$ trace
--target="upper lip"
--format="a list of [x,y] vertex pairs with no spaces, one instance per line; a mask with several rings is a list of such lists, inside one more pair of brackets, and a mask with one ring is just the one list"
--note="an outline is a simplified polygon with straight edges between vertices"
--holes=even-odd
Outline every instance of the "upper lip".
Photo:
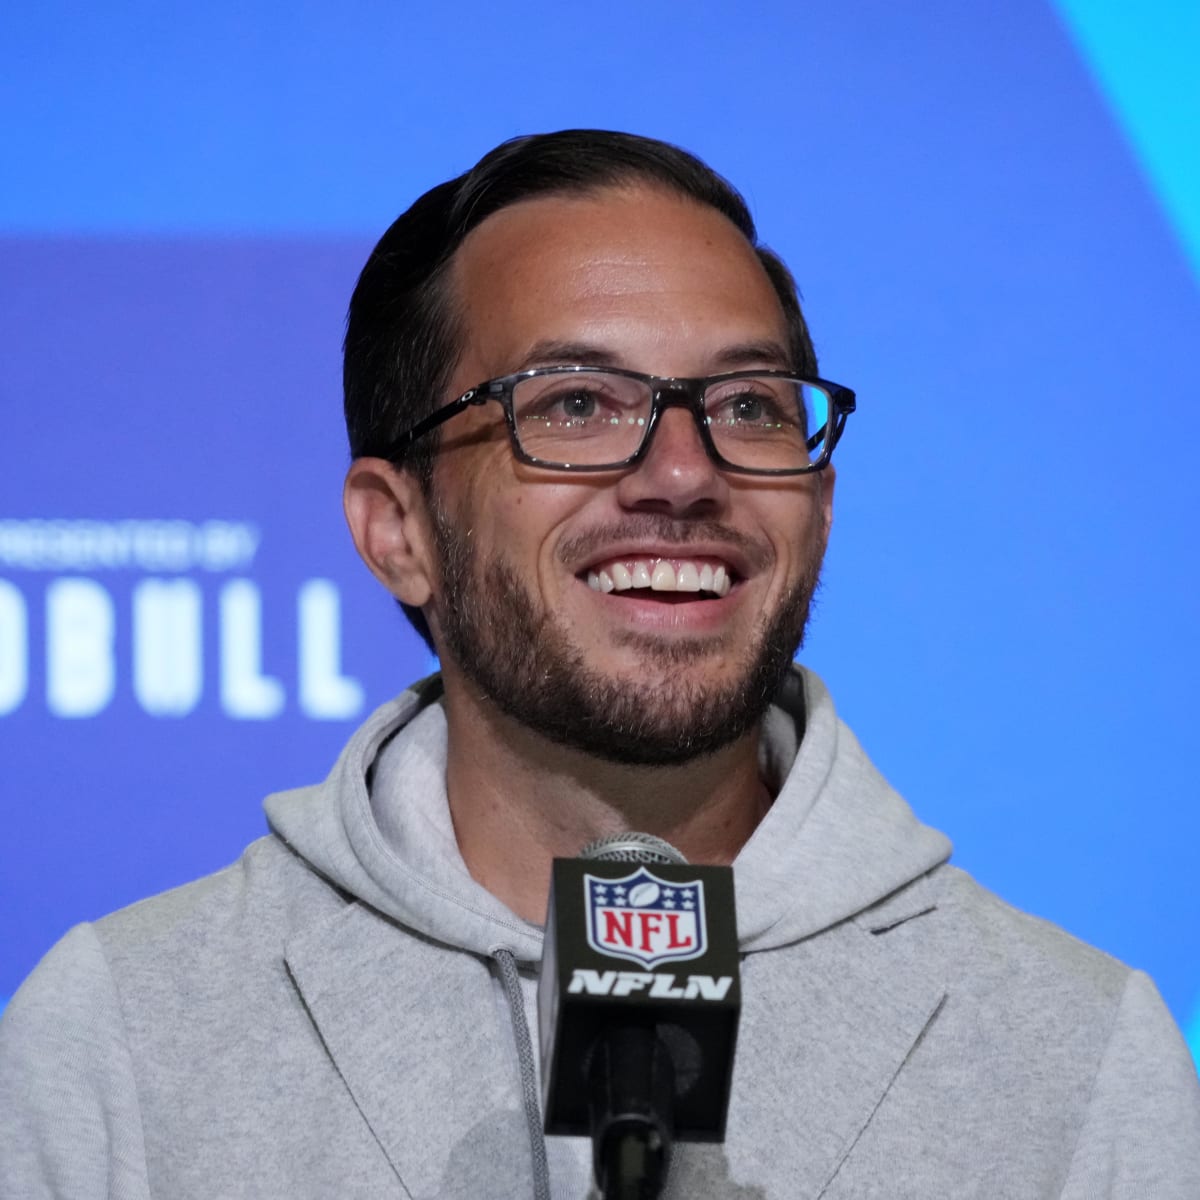
[[745,552],[723,543],[697,541],[678,544],[622,542],[611,544],[598,551],[589,554],[586,560],[579,565],[576,574],[583,575],[612,561],[663,560],[690,561],[708,559],[723,564],[734,578],[746,578],[752,569]]

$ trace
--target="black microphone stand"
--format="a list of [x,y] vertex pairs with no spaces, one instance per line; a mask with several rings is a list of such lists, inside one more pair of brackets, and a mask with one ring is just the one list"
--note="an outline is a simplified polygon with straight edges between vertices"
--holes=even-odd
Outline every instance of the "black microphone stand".
[[[674,1140],[675,1064],[653,1025],[626,1024],[603,1032],[594,1047],[588,1070],[589,1105],[595,1178],[605,1200],[657,1200],[666,1184]],[[653,863],[686,863],[683,855],[672,845],[648,834],[630,833],[602,838],[586,847],[581,856],[593,860]]]
[[[740,1003],[733,879],[730,867],[689,866],[678,850],[650,834],[622,833],[589,844],[576,859],[555,859],[538,1001],[545,1132],[555,1135],[592,1137],[594,1179],[602,1200],[657,1200],[666,1189],[675,1141],[718,1142],[723,1140]],[[627,969],[631,961],[642,966],[640,972]]]
[[588,1070],[589,1104],[595,1177],[604,1200],[657,1200],[666,1184],[674,1139],[673,1110],[676,1071],[670,1053],[652,1025],[623,1025],[604,1031],[596,1042]]

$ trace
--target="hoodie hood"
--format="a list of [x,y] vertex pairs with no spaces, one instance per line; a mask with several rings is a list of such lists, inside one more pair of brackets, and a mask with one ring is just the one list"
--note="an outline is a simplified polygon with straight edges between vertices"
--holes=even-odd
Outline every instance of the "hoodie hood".
[[[520,919],[471,877],[458,851],[445,794],[446,733],[439,676],[431,676],[373,713],[354,735],[323,784],[269,796],[264,807],[272,830],[333,885],[373,908],[438,942],[490,957],[502,948],[520,961],[538,962],[542,951],[542,929]],[[797,667],[788,676],[764,722],[763,772],[779,784],[775,802],[734,863],[739,939],[744,952],[766,950],[797,942],[870,908],[948,859],[951,847],[946,836],[922,824],[868,760],[852,733],[837,717],[828,691],[814,673]]]

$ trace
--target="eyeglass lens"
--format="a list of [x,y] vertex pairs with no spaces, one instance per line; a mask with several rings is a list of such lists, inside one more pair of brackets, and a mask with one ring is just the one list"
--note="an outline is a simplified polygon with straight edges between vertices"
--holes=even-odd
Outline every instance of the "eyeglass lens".
[[[653,396],[652,385],[637,379],[598,371],[530,376],[515,383],[511,396],[518,440],[525,453],[546,463],[596,465],[621,462],[638,452],[649,426]],[[768,470],[806,467],[821,457],[828,436],[831,406],[828,394],[820,387],[795,379],[763,375],[715,381],[704,392],[704,421],[720,456],[735,466]]]

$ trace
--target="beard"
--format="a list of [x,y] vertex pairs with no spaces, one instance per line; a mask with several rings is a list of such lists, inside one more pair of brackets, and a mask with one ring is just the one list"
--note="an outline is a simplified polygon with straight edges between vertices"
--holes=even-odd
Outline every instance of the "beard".
[[[443,584],[438,616],[442,641],[460,668],[504,714],[554,742],[616,764],[662,766],[677,765],[714,752],[738,740],[761,721],[803,641],[825,546],[814,532],[799,579],[773,610],[757,619],[752,640],[731,678],[715,683],[687,669],[726,649],[722,635],[682,640],[629,631],[620,640],[637,651],[648,669],[640,679],[609,676],[589,666],[554,613],[540,606],[515,569],[499,554],[483,558],[473,541],[459,531],[436,502],[431,507]],[[729,530],[701,523],[699,530],[663,517],[638,523],[638,532],[655,534],[661,542],[683,544],[702,535],[735,536]]]

